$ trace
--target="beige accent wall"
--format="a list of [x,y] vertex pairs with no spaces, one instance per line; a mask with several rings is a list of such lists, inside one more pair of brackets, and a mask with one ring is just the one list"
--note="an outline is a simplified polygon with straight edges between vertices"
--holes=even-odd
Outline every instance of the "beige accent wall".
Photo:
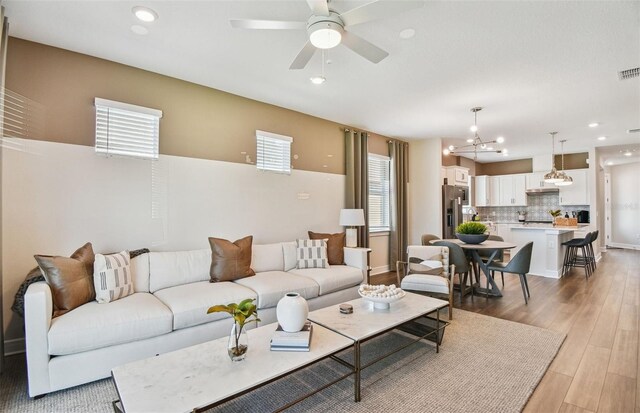
[[500,162],[482,163],[477,163],[476,172],[476,176],[487,175],[500,175],[524,173],[528,173],[532,172],[532,159],[522,159],[520,160],[516,160]]
[[[572,154],[564,154],[564,170],[577,169],[581,169],[588,168],[590,164],[586,163],[589,158],[589,153],[576,153]],[[555,164],[557,169],[560,169],[562,164],[562,159],[561,155],[555,155]]]
[[[43,118],[31,120],[39,126],[32,129],[38,132],[24,138],[93,146],[95,122],[94,98],[99,97],[159,109],[164,113],[160,126],[160,150],[162,154],[244,163],[247,155],[253,163],[256,157],[255,130],[258,129],[293,137],[292,154],[299,157],[291,161],[295,169],[344,174],[344,126],[337,123],[181,80],[110,61],[16,38],[10,38],[8,50],[6,88],[21,95],[41,109],[36,113]],[[382,151],[383,136],[373,135],[372,150],[376,153]]]

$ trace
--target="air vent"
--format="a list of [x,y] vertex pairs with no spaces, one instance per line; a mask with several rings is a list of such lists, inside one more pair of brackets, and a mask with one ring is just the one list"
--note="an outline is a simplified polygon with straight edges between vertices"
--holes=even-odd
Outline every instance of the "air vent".
[[619,72],[619,79],[622,80],[632,79],[633,78],[640,77],[640,67],[636,67],[631,69],[625,70]]
[[640,128],[634,128],[636,129],[631,129],[627,130],[627,133],[640,133]]

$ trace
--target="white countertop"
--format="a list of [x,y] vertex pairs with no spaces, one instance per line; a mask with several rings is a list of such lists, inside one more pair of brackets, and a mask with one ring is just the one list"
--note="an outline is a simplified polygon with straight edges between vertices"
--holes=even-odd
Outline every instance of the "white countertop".
[[552,226],[552,224],[528,224],[526,225],[519,225],[510,227],[511,230],[526,230],[543,231],[548,234],[562,234],[579,230],[581,228],[577,226],[573,227],[561,226]]

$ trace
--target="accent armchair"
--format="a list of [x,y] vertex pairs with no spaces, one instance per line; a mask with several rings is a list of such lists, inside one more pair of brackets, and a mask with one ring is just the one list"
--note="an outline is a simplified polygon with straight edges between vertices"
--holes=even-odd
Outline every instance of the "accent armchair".
[[398,284],[403,290],[434,295],[446,296],[449,303],[449,319],[452,319],[453,309],[453,283],[452,276],[455,272],[455,267],[449,264],[449,249],[446,247],[432,246],[408,246],[407,251],[408,261],[397,261],[396,265]]

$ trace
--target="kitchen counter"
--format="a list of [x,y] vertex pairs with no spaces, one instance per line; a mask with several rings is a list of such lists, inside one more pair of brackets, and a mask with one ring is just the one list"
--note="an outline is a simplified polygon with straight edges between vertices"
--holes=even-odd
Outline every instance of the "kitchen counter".
[[548,234],[564,234],[569,232],[573,233],[575,231],[579,230],[578,226],[573,227],[565,226],[553,226],[550,224],[530,224],[526,225],[519,225],[510,227],[511,231],[525,230],[526,231],[543,231]]
[[511,253],[512,258],[517,253],[522,246],[529,242],[533,242],[533,248],[529,274],[553,278],[560,278],[562,275],[562,271],[565,249],[562,245],[563,242],[573,239],[575,231],[579,231],[582,227],[568,227],[552,226],[552,224],[530,224],[526,225],[518,225],[510,227],[510,241],[519,246]]

